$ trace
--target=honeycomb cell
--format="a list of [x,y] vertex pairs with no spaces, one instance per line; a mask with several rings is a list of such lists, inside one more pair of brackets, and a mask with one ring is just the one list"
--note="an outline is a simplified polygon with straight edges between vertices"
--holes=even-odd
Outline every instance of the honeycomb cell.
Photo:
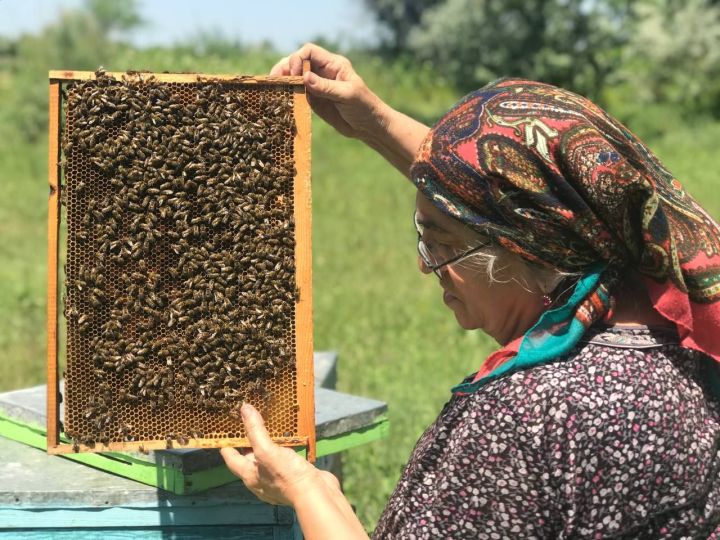
[[65,404],[65,432],[78,442],[174,439],[174,446],[201,433],[214,439],[246,436],[233,411],[246,400],[262,411],[272,437],[298,435],[295,313],[296,302],[293,181],[295,176],[293,94],[291,86],[247,85],[206,81],[188,84],[120,81],[100,78],[67,86],[63,140],[65,159],[67,245],[66,278],[67,358]]

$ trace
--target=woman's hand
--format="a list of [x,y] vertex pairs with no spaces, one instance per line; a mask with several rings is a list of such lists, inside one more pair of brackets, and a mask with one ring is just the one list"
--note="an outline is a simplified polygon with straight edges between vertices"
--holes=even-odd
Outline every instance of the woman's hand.
[[[343,135],[361,139],[380,128],[382,110],[385,105],[376,95],[371,92],[355,71],[347,58],[330,52],[314,44],[306,44],[296,52],[280,60],[271,70],[270,75],[289,75],[298,76],[302,75],[309,95],[309,101],[314,111]],[[311,70],[303,75],[302,66],[304,60],[310,60]]]
[[331,473],[318,470],[289,448],[281,447],[273,443],[264,425],[261,415],[250,404],[243,404],[241,412],[247,435],[252,447],[241,452],[231,448],[221,448],[221,453],[229,469],[243,480],[245,484],[259,499],[272,504],[290,505],[294,507],[306,540],[367,539],[366,533],[340,489],[339,482]]
[[327,487],[339,490],[339,483],[332,474],[320,471],[291,449],[279,446],[273,443],[264,425],[263,419],[256,409],[246,402],[241,408],[241,412],[247,435],[252,447],[241,452],[233,448],[222,448],[221,454],[230,470],[244,481],[246,486],[261,500],[275,505],[293,505],[298,495],[305,496],[312,491]]
[[[421,144],[429,130],[427,126],[391,108],[369,89],[355,71],[347,58],[330,52],[314,44],[306,44],[296,52],[280,60],[271,70],[271,75],[302,75],[312,109],[323,119],[344,135],[360,139],[380,154],[405,175],[409,175],[409,168]],[[302,74],[303,60],[310,60],[310,71]]]

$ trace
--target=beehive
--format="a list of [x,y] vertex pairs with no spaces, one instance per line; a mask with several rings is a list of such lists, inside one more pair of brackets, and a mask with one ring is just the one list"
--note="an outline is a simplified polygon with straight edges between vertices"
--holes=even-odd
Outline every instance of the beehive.
[[[48,452],[142,450],[176,447],[248,446],[237,411],[244,400],[262,410],[270,435],[281,445],[307,447],[310,459],[314,454],[311,293],[309,153],[310,131],[309,110],[301,77],[243,77],[185,74],[50,72],[48,355]],[[62,442],[58,397],[58,318],[64,317],[67,326],[64,418]],[[58,281],[58,254],[65,257],[65,279]],[[58,288],[63,299],[58,310]]]

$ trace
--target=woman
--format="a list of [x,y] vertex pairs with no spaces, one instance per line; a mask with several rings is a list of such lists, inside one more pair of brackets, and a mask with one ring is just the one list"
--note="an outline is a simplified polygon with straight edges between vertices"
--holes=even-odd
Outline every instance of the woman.
[[[447,304],[463,328],[484,330],[502,345],[474,374],[453,389],[453,396],[419,441],[374,533],[377,538],[603,538],[703,538],[720,536],[720,408],[717,363],[720,359],[720,241],[718,225],[695,203],[641,142],[594,104],[570,92],[531,81],[501,80],[467,96],[430,129],[387,106],[365,86],[346,59],[310,44],[274,66],[273,74],[300,75],[302,60],[310,59],[312,70],[303,76],[314,111],[345,135],[362,140],[382,154],[417,185],[416,222],[420,270],[437,275]],[[366,536],[333,477],[271,442],[256,410],[245,404],[242,411],[252,451],[221,450],[228,465],[262,500],[294,506],[307,538],[361,538]]]

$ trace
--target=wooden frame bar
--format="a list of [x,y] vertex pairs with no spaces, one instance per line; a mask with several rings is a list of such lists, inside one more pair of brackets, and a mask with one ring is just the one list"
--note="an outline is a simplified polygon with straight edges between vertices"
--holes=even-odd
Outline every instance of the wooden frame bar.
[[48,449],[59,444],[59,411],[58,342],[58,309],[57,304],[58,282],[58,250],[60,214],[60,181],[59,166],[60,150],[59,146],[60,130],[60,82],[51,82],[49,88],[49,121],[48,166],[49,195],[48,206],[48,259],[47,344],[48,395],[47,404],[47,435]]
[[[94,446],[78,445],[78,450],[85,452],[137,452],[144,453],[151,450],[168,450],[167,441],[163,440],[155,440],[124,442],[111,442],[106,445],[99,442]],[[173,440],[172,449],[206,448],[205,449],[228,447],[251,447],[247,438],[224,438],[220,439],[204,438],[190,438],[187,445],[181,445]],[[295,447],[300,446],[309,446],[307,436],[293,437],[273,438],[274,442],[281,446]],[[49,454],[65,454],[75,452],[72,444],[60,443],[52,451],[48,449]]]
[[[294,184],[294,198],[296,282],[300,294],[295,313],[297,397],[300,407],[298,421],[298,437],[272,438],[278,445],[291,447],[306,446],[308,461],[315,462],[316,452],[313,359],[311,215],[311,181],[310,177],[311,113],[301,76],[250,76],[123,72],[108,72],[118,80],[144,81],[152,78],[153,82],[172,83],[199,83],[218,81],[246,85],[278,85],[293,86],[294,111],[296,124],[294,147],[296,174]],[[169,448],[166,440],[96,443],[94,447],[74,446],[60,439],[58,353],[58,256],[60,220],[60,145],[61,85],[66,82],[96,79],[96,73],[86,71],[52,70],[49,74],[49,142],[48,171],[50,188],[48,218],[48,251],[47,372],[48,376],[47,417],[47,451],[51,454],[68,454],[78,450],[86,452],[143,452]],[[172,448],[193,448],[250,447],[248,438],[191,438],[185,446],[172,441]],[[303,64],[303,72],[309,70],[309,61]]]
[[[152,78],[155,82],[168,83],[192,83],[214,81],[225,81],[246,84],[303,85],[303,78],[299,76],[254,76],[232,75],[206,75],[194,73],[157,73],[135,72],[105,72],[105,76],[110,76],[118,80],[128,80],[141,82]],[[83,81],[96,79],[96,72],[88,71],[58,70],[51,70],[48,77],[52,81]]]
[[[297,128],[294,144],[296,171],[294,186],[294,208],[296,243],[296,282],[300,292],[300,299],[296,306],[296,324],[297,392],[298,403],[313,403],[314,388],[313,367],[312,284],[312,265],[311,232],[312,220],[311,207],[310,152],[311,145],[310,134],[311,113],[304,86],[295,87],[294,100],[295,119]],[[298,419],[300,433],[308,434],[308,460],[314,463],[316,454],[315,443],[315,417],[313,408],[306,407],[300,410]],[[303,65],[303,72],[309,70],[309,62],[305,61]]]

